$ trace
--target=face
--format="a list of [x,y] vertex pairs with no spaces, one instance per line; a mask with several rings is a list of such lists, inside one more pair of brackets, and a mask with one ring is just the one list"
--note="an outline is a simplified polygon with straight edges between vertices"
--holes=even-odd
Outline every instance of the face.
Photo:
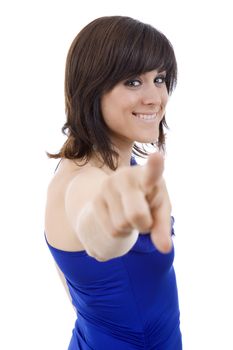
[[113,142],[116,146],[120,142],[125,142],[131,146],[136,141],[142,143],[150,143],[158,141],[159,131],[159,125],[165,113],[165,109],[168,99],[168,94],[166,86],[166,72],[159,72],[154,70],[118,83],[112,90],[103,95],[101,102],[102,115],[110,131],[110,135]]

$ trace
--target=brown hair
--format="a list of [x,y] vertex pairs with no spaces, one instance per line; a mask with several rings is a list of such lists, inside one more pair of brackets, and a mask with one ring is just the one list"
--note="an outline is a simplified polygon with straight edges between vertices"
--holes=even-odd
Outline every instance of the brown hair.
[[[166,71],[166,86],[170,96],[175,87],[177,78],[177,67],[175,55],[172,46],[166,37],[152,26],[129,17],[119,16],[109,16],[97,18],[80,31],[73,41],[67,55],[65,75],[65,95],[66,121],[61,131],[68,137],[58,154],[46,154],[51,158],[57,158],[80,159],[88,162],[93,153],[97,151],[104,163],[114,171],[117,167],[114,161],[118,159],[118,154],[113,148],[109,135],[109,131],[103,119],[100,106],[100,101],[103,94],[109,91],[119,82],[130,77],[154,70]],[[159,138],[156,145],[160,150],[165,151],[165,136],[163,127],[168,128],[164,115],[159,127]],[[140,156],[148,155],[143,146],[142,148],[135,144],[133,148],[133,153]]]

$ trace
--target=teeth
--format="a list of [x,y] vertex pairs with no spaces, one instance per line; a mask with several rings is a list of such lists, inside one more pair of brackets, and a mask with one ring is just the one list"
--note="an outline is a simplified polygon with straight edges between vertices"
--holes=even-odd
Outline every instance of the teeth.
[[152,120],[156,118],[156,114],[139,114],[133,113],[134,115],[135,116],[141,119],[148,120]]

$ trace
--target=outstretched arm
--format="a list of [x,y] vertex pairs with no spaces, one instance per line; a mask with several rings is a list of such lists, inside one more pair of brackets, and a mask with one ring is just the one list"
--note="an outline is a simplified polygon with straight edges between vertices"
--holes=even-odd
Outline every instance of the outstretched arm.
[[98,260],[103,261],[120,256],[128,252],[135,243],[139,232],[151,232],[152,240],[160,251],[167,252],[171,249],[172,244],[170,235],[171,225],[170,214],[171,216],[171,206],[165,183],[162,177],[163,169],[164,165],[163,158],[160,154],[156,153],[149,156],[147,164],[143,166],[120,168],[111,175],[107,175],[99,169],[93,168],[87,168],[87,170],[80,173],[72,182],[67,190],[66,199],[66,205],[67,215],[76,233],[88,254],[94,257]]

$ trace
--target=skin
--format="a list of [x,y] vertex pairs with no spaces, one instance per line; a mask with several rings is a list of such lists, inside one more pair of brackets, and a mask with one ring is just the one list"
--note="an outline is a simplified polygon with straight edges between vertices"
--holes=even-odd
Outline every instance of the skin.
[[[122,161],[121,164],[128,165],[133,144],[136,141],[143,143],[149,143],[154,142],[158,139],[159,133],[159,125],[165,113],[165,109],[168,99],[168,94],[165,82],[165,72],[159,73],[155,70],[127,80],[119,83],[109,92],[102,97],[101,105],[103,117],[110,130],[112,140],[116,147]],[[158,114],[155,120],[151,122],[145,121],[135,117],[132,113]]]
[[[109,128],[112,140],[120,156],[119,170],[101,185],[101,192],[95,199],[93,210],[102,230],[110,232],[114,237],[131,233],[134,228],[142,233],[150,231],[152,240],[159,250],[166,252],[170,251],[172,243],[170,237],[170,223],[171,205],[165,182],[162,177],[164,164],[162,156],[158,154],[153,154],[149,158],[146,166],[135,169],[128,166],[134,141],[145,143],[155,142],[159,135],[159,125],[165,113],[166,105],[168,101],[168,94],[165,82],[166,72],[159,72],[155,70],[119,83],[109,92],[102,97],[101,105],[103,118]],[[150,121],[135,117],[135,114],[156,114],[155,120]]]
[[[101,249],[104,245],[107,236],[117,237],[118,243],[128,237],[132,236],[135,231],[142,233],[151,232],[151,238],[157,249],[164,253],[168,253],[171,250],[172,244],[170,233],[170,225],[171,205],[165,182],[162,177],[163,170],[164,166],[163,159],[160,154],[153,154],[149,156],[147,164],[141,167],[123,167],[114,174],[103,180],[100,190],[93,199],[89,213],[93,215],[95,219],[95,225],[102,234],[103,239]],[[116,250],[116,244],[113,250],[104,255],[101,251],[92,254],[100,261],[104,261],[124,254],[129,250],[128,247],[119,254]],[[87,215],[87,220],[83,225],[78,226],[78,231],[84,232],[84,235],[91,231],[91,226],[88,225],[91,216]],[[88,229],[86,232],[82,229],[86,226]]]
[[[165,82],[165,72],[151,71],[129,80],[120,82],[109,92],[102,96],[101,105],[103,117],[109,128],[110,135],[119,155],[119,167],[115,172],[105,166],[101,168],[97,158],[93,156],[89,163],[83,167],[78,167],[76,162],[67,159],[63,159],[56,174],[49,185],[47,200],[45,226],[46,236],[50,244],[59,249],[73,251],[86,250],[88,254],[101,262],[127,253],[136,241],[139,232],[151,232],[152,241],[161,252],[166,253],[171,250],[170,224],[171,206],[163,175],[164,161],[162,155],[158,153],[151,154],[145,166],[129,167],[133,143],[137,141],[147,143],[157,140],[159,133],[159,124],[163,117],[168,99],[168,95]],[[140,118],[143,114],[156,114],[156,118],[150,121]]]

